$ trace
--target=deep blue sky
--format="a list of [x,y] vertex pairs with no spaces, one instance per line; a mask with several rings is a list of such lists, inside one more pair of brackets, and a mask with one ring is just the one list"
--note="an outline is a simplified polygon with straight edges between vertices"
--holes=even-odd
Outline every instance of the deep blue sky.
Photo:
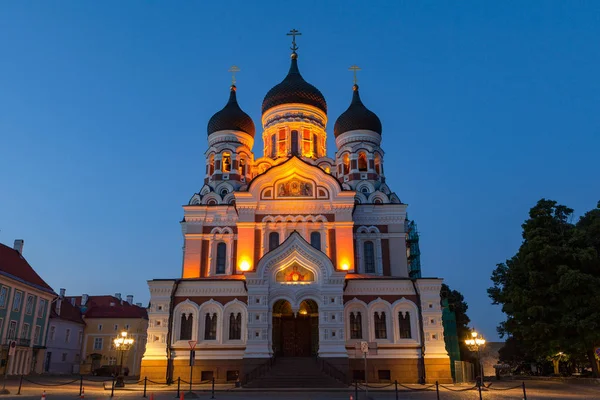
[[[25,238],[25,256],[53,288],[67,287],[67,294],[99,294],[121,292],[146,303],[149,298],[146,279],[179,277],[181,269],[181,207],[202,185],[207,120],[226,103],[230,78],[227,68],[236,63],[243,70],[238,76],[238,100],[259,127],[262,96],[285,76],[289,63],[289,28],[301,29],[299,64],[304,77],[323,92],[329,104],[329,155],[334,155],[333,123],[350,102],[352,77],[347,68],[354,63],[362,67],[359,79],[364,103],[382,118],[386,173],[390,187],[409,205],[409,216],[417,220],[422,235],[423,275],[444,277],[451,287],[464,292],[473,324],[492,340],[502,315],[485,294],[493,267],[515,253],[520,243],[520,227],[530,207],[543,196],[575,208],[578,214],[594,207],[600,196],[598,153],[600,148],[600,2],[517,1],[509,2],[299,1],[294,2],[120,1],[4,2],[0,2],[0,165],[2,176],[0,195],[0,242],[12,246],[14,238]],[[254,153],[262,155],[260,132]]]

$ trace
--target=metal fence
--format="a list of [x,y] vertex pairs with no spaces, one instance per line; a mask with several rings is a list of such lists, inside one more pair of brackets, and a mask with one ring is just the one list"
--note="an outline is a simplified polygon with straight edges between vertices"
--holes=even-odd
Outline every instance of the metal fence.
[[471,382],[475,381],[475,373],[474,366],[472,363],[464,361],[454,361],[455,373],[455,383],[464,383]]

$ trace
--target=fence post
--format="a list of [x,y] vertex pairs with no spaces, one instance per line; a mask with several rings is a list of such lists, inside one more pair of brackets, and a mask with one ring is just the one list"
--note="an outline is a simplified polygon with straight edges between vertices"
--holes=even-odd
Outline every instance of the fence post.
[[358,400],[358,383],[356,379],[355,382],[355,400]]
[[112,379],[111,392],[111,396],[110,396],[111,398],[114,397],[115,378],[115,376],[113,373]]
[[482,381],[479,381],[478,387],[479,395],[479,400],[482,400]]
[[80,375],[80,388],[79,395],[81,398],[83,387],[83,377],[84,376]]
[[439,383],[440,382],[436,381],[436,394],[437,400],[440,400],[439,387]]
[[23,378],[23,376],[21,373],[20,379],[19,386],[18,390],[17,395],[20,395],[21,394],[21,390]]
[[180,385],[181,381],[180,377],[178,377],[177,384],[177,393],[176,398],[179,399],[180,397]]
[[212,380],[212,388],[211,399],[215,399],[215,379],[213,375]]
[[522,384],[523,394],[523,400],[527,400],[526,390],[525,386],[525,382],[523,380]]
[[146,398],[147,396],[147,377],[145,377],[144,380],[144,386],[143,397]]
[[395,382],[395,399],[398,400],[398,383],[396,379]]

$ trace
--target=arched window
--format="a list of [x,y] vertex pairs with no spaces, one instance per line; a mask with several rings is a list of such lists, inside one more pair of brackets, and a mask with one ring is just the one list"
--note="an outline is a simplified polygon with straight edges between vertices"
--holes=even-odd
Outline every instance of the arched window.
[[228,152],[224,152],[222,155],[222,172],[226,173],[231,171],[231,154]]
[[316,158],[320,157],[319,156],[318,145],[318,136],[317,134],[313,134],[313,153]]
[[221,197],[225,197],[228,193],[228,189],[225,188],[221,190],[220,193]]
[[375,157],[375,171],[377,174],[381,174],[382,172],[381,157],[376,152]]
[[229,323],[229,340],[240,340],[241,338],[241,313],[237,313],[237,314],[232,313],[230,314]]
[[216,270],[216,274],[225,274],[226,262],[226,243],[222,242],[221,242],[217,244],[217,249]]
[[246,163],[245,159],[240,159],[238,168],[240,176],[245,176],[246,174]]
[[372,241],[366,241],[363,246],[364,254],[364,261],[365,273],[375,273],[375,264],[374,249],[374,245]]
[[215,312],[211,317],[210,313],[207,313],[205,319],[205,329],[204,340],[216,340],[217,322],[217,315]]
[[276,134],[273,134],[271,137],[271,156],[272,158],[276,158],[277,154],[277,138]]
[[375,324],[374,329],[375,327],[375,338],[378,339],[386,339],[387,337],[386,322],[386,317],[385,312],[375,312],[374,316]]
[[214,174],[214,155],[211,154],[209,157],[209,171],[208,175],[211,176]]
[[311,246],[318,250],[321,250],[321,234],[318,232],[312,232],[310,236],[310,240]]
[[359,171],[367,171],[368,167],[367,166],[367,158],[366,153],[361,151],[358,156],[358,167]]
[[410,313],[408,312],[399,312],[399,328],[400,338],[403,339],[411,338],[412,337],[411,332]]
[[344,154],[343,158],[344,172],[343,170],[344,175],[348,174],[350,170],[350,161],[348,153],[347,153],[345,154]]
[[298,131],[292,129],[291,134],[291,151],[292,155],[299,155],[299,144]]
[[271,251],[273,250],[279,246],[279,233],[277,232],[271,232],[269,235],[269,251]]
[[184,312],[181,315],[181,320],[179,340],[191,340],[192,338],[193,315],[190,312],[187,316]]
[[359,312],[351,312],[350,317],[350,338],[353,339],[362,339],[362,322],[361,313]]

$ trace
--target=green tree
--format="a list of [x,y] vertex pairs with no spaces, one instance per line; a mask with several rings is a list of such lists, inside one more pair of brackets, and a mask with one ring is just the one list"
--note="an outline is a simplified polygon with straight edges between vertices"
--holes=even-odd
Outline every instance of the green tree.
[[463,294],[456,290],[452,290],[448,285],[442,283],[441,294],[442,298],[447,298],[450,311],[454,311],[456,317],[457,333],[461,356],[461,360],[467,360],[472,359],[472,355],[464,342],[464,341],[470,334],[470,330],[468,326],[470,319],[467,314],[468,304],[465,302]]
[[523,225],[523,241],[517,254],[502,264],[498,264],[491,277],[493,284],[487,291],[494,304],[500,304],[507,318],[498,328],[500,336],[509,335],[520,340],[532,358],[544,358],[561,352],[573,354],[584,349],[594,371],[594,376],[598,376],[597,364],[593,360],[594,347],[600,343],[600,297],[597,293],[600,287],[600,265],[598,261],[598,247],[599,243],[600,209],[589,211],[576,225],[571,222],[573,210],[554,201],[542,199],[530,210],[529,217]]

